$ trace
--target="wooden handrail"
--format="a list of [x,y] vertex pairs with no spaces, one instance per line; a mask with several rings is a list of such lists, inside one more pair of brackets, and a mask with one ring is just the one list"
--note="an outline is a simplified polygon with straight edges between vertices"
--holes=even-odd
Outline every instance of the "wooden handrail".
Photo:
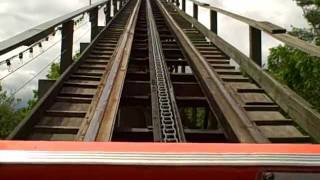
[[[216,46],[225,53],[238,64],[241,65],[241,69],[251,77],[282,109],[285,112],[301,127],[311,136],[313,137],[316,142],[320,143],[320,131],[317,129],[320,125],[320,113],[315,110],[311,104],[306,101],[301,97],[285,85],[283,85],[262,69],[261,67],[254,63],[252,59],[248,57],[234,46],[227,42],[216,34],[211,31],[198,21],[178,8],[176,6],[175,8],[180,15],[195,27],[207,38]],[[290,38],[294,37],[286,34],[282,36],[289,36]],[[281,34],[277,34],[282,38]],[[294,44],[295,40],[291,43]]]
[[96,3],[77,10],[71,13],[62,16],[52,20],[39,25],[35,27],[30,29],[4,41],[0,42],[0,55],[8,52],[14,49],[24,45],[30,45],[35,42],[36,42],[41,39],[53,32],[55,27],[56,27],[71,20],[76,17],[84,13],[89,12],[97,7],[105,5],[109,0],[103,0]]
[[264,32],[268,34],[274,38],[294,48],[296,48],[312,56],[320,57],[320,47],[315,45],[299,39],[287,33],[286,29],[267,21],[256,21],[256,20],[245,17],[220,8],[215,7],[211,5],[194,0],[187,0],[191,2],[192,2],[196,5],[210,10],[216,12],[220,13],[227,16],[244,23],[249,25],[249,26]]
[[[69,78],[74,70],[78,68],[81,64],[89,55],[94,46],[98,43],[99,38],[101,38],[106,29],[110,27],[110,26],[119,15],[120,11],[121,13],[125,6],[124,4],[123,7],[120,7],[119,12],[116,14],[114,16],[99,33],[91,42],[80,55],[77,61],[72,61],[72,64],[67,67],[67,68],[55,82],[39,100],[38,102],[33,109],[18,125],[11,133],[7,138],[9,140],[20,139],[25,136],[28,131],[29,128],[32,127],[35,122],[36,119],[39,118],[39,115],[42,114],[47,107],[50,103],[54,97],[56,97],[58,93],[60,88],[62,87],[64,82]],[[111,2],[108,0],[104,2]],[[125,1],[127,3],[128,1],[129,0]]]

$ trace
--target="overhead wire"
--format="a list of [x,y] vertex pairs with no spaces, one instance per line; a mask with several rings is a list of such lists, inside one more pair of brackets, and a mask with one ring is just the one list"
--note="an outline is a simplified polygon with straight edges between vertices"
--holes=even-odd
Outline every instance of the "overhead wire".
[[[19,92],[31,82],[37,77],[41,74],[50,66],[57,60],[59,59],[60,55],[59,53],[59,55],[55,57],[51,62],[50,60],[50,63],[45,66],[36,74],[30,79],[23,84],[23,85],[16,89],[14,93],[12,93],[12,96],[14,96]],[[65,51],[61,54],[63,54],[67,51]]]
[[62,41],[62,39],[60,39],[60,40],[56,42],[50,46],[44,51],[43,51],[35,56],[33,58],[22,65],[10,72],[6,75],[0,78],[0,82],[1,81],[8,77],[17,71],[29,64],[42,55],[53,47],[57,45],[58,43]]
[[[30,83],[41,74],[50,66],[58,60],[60,56],[66,52],[66,50],[65,50],[57,56],[45,66],[36,74],[30,79],[27,81],[21,86],[14,91],[14,93],[12,93],[12,96],[14,96],[27,86]],[[46,49],[47,50],[42,51],[30,60],[25,63],[19,67],[12,71],[8,74],[0,78],[0,82],[1,81],[8,77],[17,71],[29,64],[42,55],[47,52],[63,40],[63,38],[61,38],[61,39],[57,41]],[[0,61],[0,65],[4,62],[9,61],[17,57],[18,57],[20,58],[20,54],[24,53],[33,48],[40,43],[46,40],[43,40],[45,39],[47,40],[48,37],[47,37],[35,43],[25,50],[10,58],[6,60],[2,61]],[[74,44],[78,43],[89,31],[90,33],[90,28],[89,28],[82,34],[81,34],[79,38],[74,42],[72,43]],[[87,22],[82,24],[75,29],[74,32],[78,31],[79,29],[89,23],[91,21],[87,21]],[[54,35],[57,31],[62,30],[59,28],[58,29],[54,31]],[[42,46],[41,44],[41,46],[39,45],[40,49]]]
[[[25,50],[21,51],[15,55],[8,58],[4,60],[2,60],[0,61],[0,65],[5,64],[6,64],[7,61],[10,61],[14,59],[15,58],[20,57],[20,55],[28,51],[30,51],[30,49],[32,49],[38,45],[42,47],[42,46],[41,42],[42,43],[47,40],[48,37],[46,37],[34,43],[27,48]],[[77,26],[77,29],[76,27],[75,32],[85,25],[89,23],[90,21],[85,22],[87,23],[82,23],[81,25]],[[62,29],[58,26],[51,34],[55,34]],[[84,18],[84,14],[82,19],[82,17],[75,21],[82,20]],[[75,26],[78,24],[74,24]]]
[[[0,78],[0,82],[1,81],[5,79],[13,74],[17,71],[29,64],[42,55],[48,51],[53,47],[55,46],[63,40],[65,38],[61,38],[61,39],[57,41],[53,44],[50,46],[45,50],[35,56],[30,60],[25,63],[12,71],[11,71],[6,75]],[[80,38],[72,44],[78,43],[77,42],[83,38],[83,36],[87,34],[90,30],[89,28],[84,34],[82,34]],[[82,27],[87,24],[88,24],[89,21],[85,22],[87,23],[84,23],[77,27],[77,30],[76,28],[75,32],[79,30]],[[19,53],[20,54],[28,51],[31,48],[27,48],[27,49]],[[32,48],[40,42],[42,42],[41,40],[33,44]],[[19,56],[20,55],[16,55],[10,58],[9,58],[9,60],[15,58]],[[8,59],[7,60],[1,61],[0,62],[0,66],[4,61],[5,63]],[[54,31],[57,32],[58,30]]]

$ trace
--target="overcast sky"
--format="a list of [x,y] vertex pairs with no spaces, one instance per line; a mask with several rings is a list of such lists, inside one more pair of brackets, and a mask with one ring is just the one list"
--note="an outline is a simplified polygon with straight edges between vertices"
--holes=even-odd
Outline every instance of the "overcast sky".
[[[294,0],[201,0],[201,2],[208,3],[212,5],[259,21],[269,21],[290,30],[292,26],[299,27],[308,27],[308,23],[303,16],[303,12],[301,8],[297,6]],[[249,56],[249,29],[248,25],[232,19],[223,15],[218,15],[218,34],[230,43],[237,47],[243,52]],[[270,37],[269,35],[263,34],[263,55],[264,63],[266,63],[266,60],[269,53],[269,49],[280,44],[278,41]],[[200,13],[199,14],[199,18],[202,23],[209,27],[209,11],[199,8]],[[192,15],[192,4],[190,1],[187,5],[187,12]]]
[[[0,0],[0,41],[4,40],[44,22],[73,11],[87,5],[89,0]],[[258,20],[269,21],[289,29],[293,25],[297,27],[308,27],[307,23],[303,17],[301,8],[295,5],[294,0],[200,0],[202,1],[240,14]],[[1,82],[2,86],[9,91],[14,91],[31,78],[57,56],[60,44],[58,43],[54,48],[25,67],[15,73]],[[248,27],[245,25],[219,14],[219,35],[221,36],[247,54],[248,54]],[[16,95],[24,100],[31,97],[32,89],[36,89],[37,85],[37,78],[25,88]],[[267,36],[263,36],[264,46],[264,58],[266,58],[268,49],[278,43]],[[209,25],[208,16],[209,12],[199,8],[199,18],[201,22],[208,26]],[[86,34],[90,24],[86,23],[76,33],[76,39],[82,37],[81,35]],[[61,38],[57,36],[51,38],[49,42],[44,45],[45,49]],[[6,66],[2,65],[0,68],[0,78],[8,73]],[[187,12],[192,14],[192,8],[191,3],[187,3]],[[16,59],[12,64],[17,67],[23,64]],[[89,34],[87,34],[79,41],[89,41]],[[38,78],[44,78],[47,72],[43,72]],[[35,49],[35,54],[41,50]],[[26,57],[24,61],[28,61],[28,54]],[[6,57],[0,56],[0,60]]]
[[[4,40],[40,24],[71,12],[89,4],[89,0],[10,0],[0,0],[0,41]],[[49,42],[43,43],[43,50],[54,45],[52,48],[31,62],[2,81],[1,84],[8,92],[14,92],[26,82],[33,78],[38,72],[49,64],[55,59],[59,60],[60,49],[61,43],[58,41],[62,38],[58,32],[55,37],[51,36]],[[48,68],[33,80],[24,88],[15,95],[23,100],[21,105],[25,104],[26,100],[32,97],[32,90],[37,89],[38,83],[37,85],[38,79],[45,78]],[[90,22],[89,24],[87,15],[85,19],[79,26],[78,24],[79,29],[75,30],[75,37],[73,41],[88,42],[90,37]],[[12,70],[27,62],[42,51],[38,48],[34,48],[33,57],[26,53],[24,55],[23,63],[17,58],[12,61]],[[26,48],[24,46],[18,50],[7,54],[3,56],[0,56],[0,60],[10,57],[18,52]],[[5,64],[0,67],[0,77],[2,77],[9,73]],[[78,43],[75,43],[74,51],[79,49]]]

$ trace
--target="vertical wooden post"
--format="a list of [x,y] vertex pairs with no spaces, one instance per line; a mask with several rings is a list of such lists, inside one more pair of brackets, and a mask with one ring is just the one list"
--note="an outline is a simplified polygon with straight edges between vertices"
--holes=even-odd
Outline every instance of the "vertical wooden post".
[[250,26],[250,58],[254,60],[254,62],[260,66],[262,66],[262,45],[261,30],[255,28]]
[[194,3],[193,4],[193,17],[198,20],[198,5]]
[[209,108],[205,108],[205,114],[203,127],[204,129],[208,129],[208,127],[209,121],[208,123],[209,117]]
[[91,41],[93,41],[93,40],[97,35],[99,33],[98,26],[98,9],[97,7],[95,8],[90,11],[90,15],[91,29]]
[[197,122],[198,121],[197,116],[197,107],[193,107],[192,110],[192,116],[193,122]]
[[119,9],[121,9],[123,5],[123,1],[121,0],[119,0]]
[[84,52],[84,50],[91,44],[89,43],[80,43],[80,54]]
[[184,11],[185,13],[186,9],[186,0],[182,0],[182,11]]
[[43,79],[39,79],[38,82],[38,98],[42,98],[46,93],[54,84],[56,80]]
[[111,18],[111,0],[109,0],[106,4],[105,14],[106,22],[106,26],[108,22],[109,22]]
[[117,6],[118,8],[117,4],[117,0],[113,0],[113,11],[114,17],[116,15],[118,11]]
[[185,73],[186,71],[186,66],[182,65],[184,66],[181,66],[181,73]]
[[216,34],[218,34],[218,26],[217,13],[216,11],[210,10],[210,17],[211,27],[211,31],[215,33]]
[[119,0],[117,0],[117,10],[119,11],[121,8],[121,1]]
[[180,0],[176,0],[176,5],[179,9],[180,4]]
[[73,53],[73,38],[74,26],[74,22],[75,21],[71,20],[67,22],[65,22],[62,26],[62,32],[61,30],[62,37],[61,48],[60,67],[60,72],[61,74],[71,65],[73,61],[72,57]]

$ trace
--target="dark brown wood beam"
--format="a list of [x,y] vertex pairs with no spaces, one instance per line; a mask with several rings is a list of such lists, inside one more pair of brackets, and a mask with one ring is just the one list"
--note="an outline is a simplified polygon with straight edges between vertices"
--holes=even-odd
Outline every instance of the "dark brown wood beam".
[[[202,91],[200,87],[197,82],[172,82],[174,90],[176,96],[185,96],[202,97],[203,95]],[[131,81],[126,81],[126,82],[123,89],[123,94],[126,95],[132,96],[149,95],[150,93],[150,82],[148,81],[133,81],[129,80]]]
[[[223,131],[219,130],[201,129],[184,129],[184,131],[186,138],[188,142],[225,142],[227,141],[226,137],[223,132]],[[148,128],[118,128],[117,130],[116,128],[113,137],[112,141],[117,141],[134,140],[139,142],[142,141],[148,141],[152,140],[153,136],[152,133],[152,129]]]
[[[208,107],[207,99],[204,97],[188,97],[176,96],[176,100],[179,107]],[[149,106],[151,105],[151,101],[150,96],[124,96],[123,94],[121,101],[121,106]]]

